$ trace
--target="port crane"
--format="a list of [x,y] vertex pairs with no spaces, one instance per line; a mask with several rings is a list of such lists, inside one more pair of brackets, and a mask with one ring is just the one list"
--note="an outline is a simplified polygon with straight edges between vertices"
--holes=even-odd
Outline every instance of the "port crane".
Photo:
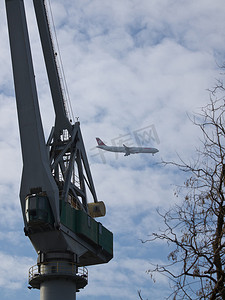
[[[102,201],[98,201],[86,153],[79,122],[72,123],[68,116],[54,48],[50,29],[45,0],[33,0],[34,8],[39,32],[55,115],[55,122],[47,141],[45,140],[39,105],[30,45],[24,4],[23,0],[5,0],[14,80],[21,144],[23,163],[23,167],[20,191],[20,199],[22,212],[24,220],[24,227],[25,235],[29,237],[38,255],[37,264],[29,269],[29,280],[30,288],[40,289],[40,300],[74,300],[77,291],[86,286],[87,282],[87,273],[86,266],[105,263],[111,260],[113,256],[113,234],[94,218],[105,216],[105,206]],[[88,189],[93,201],[88,203],[87,194]]]

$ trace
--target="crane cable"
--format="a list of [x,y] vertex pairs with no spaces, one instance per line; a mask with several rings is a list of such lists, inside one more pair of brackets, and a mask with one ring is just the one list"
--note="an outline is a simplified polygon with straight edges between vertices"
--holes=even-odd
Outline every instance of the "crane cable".
[[[48,0],[48,6],[50,14],[51,22],[54,34],[54,38],[56,46],[57,52],[57,56],[59,64],[58,69],[59,73],[61,73],[61,77],[60,79],[62,84],[64,88],[65,93],[63,93],[64,97],[65,97],[64,102],[65,106],[66,106],[69,119],[74,123],[75,120],[72,107],[71,101],[67,84],[64,70],[59,45],[56,32],[56,28],[54,22],[52,10],[50,2],[50,0]],[[47,8],[46,11],[48,14]],[[53,38],[52,41],[53,43]],[[54,44],[53,47],[54,49]]]

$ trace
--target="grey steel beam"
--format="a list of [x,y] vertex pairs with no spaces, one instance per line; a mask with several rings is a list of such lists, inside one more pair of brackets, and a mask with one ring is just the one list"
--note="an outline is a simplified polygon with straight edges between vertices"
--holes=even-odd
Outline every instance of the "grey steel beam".
[[33,0],[39,32],[45,61],[52,97],[56,118],[55,129],[57,133],[63,129],[67,129],[71,135],[72,126],[67,118],[64,101],[61,84],[57,67],[55,56],[56,55],[54,51],[52,39],[50,30],[44,0]]
[[25,211],[25,197],[32,192],[32,190],[38,188],[47,194],[52,208],[56,223],[59,223],[59,203],[58,188],[52,176],[50,168],[41,119],[36,86],[28,33],[23,0],[6,0],[6,6],[10,43],[12,62],[18,115],[23,161],[23,170],[20,194],[21,203],[25,224],[26,226]]

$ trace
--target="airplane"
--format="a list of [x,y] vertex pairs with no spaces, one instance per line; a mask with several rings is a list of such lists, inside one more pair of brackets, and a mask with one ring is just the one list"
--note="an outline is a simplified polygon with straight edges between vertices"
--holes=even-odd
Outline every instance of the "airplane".
[[159,152],[159,150],[155,148],[137,147],[129,147],[124,144],[123,143],[123,147],[113,146],[107,146],[100,138],[96,137],[96,139],[98,144],[99,145],[95,147],[108,151],[113,152],[119,152],[124,153],[126,154],[123,156],[127,156],[131,154],[144,153],[152,153],[152,155],[153,155],[158,152]]

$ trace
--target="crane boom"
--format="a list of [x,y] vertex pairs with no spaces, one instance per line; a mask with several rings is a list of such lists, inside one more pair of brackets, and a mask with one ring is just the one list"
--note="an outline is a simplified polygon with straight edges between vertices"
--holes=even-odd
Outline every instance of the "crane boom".
[[[20,192],[20,199],[26,232],[38,254],[38,263],[40,274],[31,278],[30,283],[34,288],[42,288],[42,282],[52,280],[54,274],[45,269],[45,264],[51,262],[57,258],[62,265],[66,260],[68,264],[72,263],[78,266],[84,266],[108,262],[113,256],[113,234],[93,218],[105,215],[105,207],[103,201],[98,201],[86,153],[79,122],[71,123],[67,116],[61,84],[45,6],[45,0],[33,0],[34,6],[51,93],[55,115],[55,122],[46,144],[44,135],[40,112],[26,18],[23,0],[5,0],[6,7],[15,90],[23,160],[23,169]],[[62,274],[58,275],[60,279],[66,278],[83,287],[87,284],[85,277],[79,282],[74,268],[75,275]],[[93,202],[88,203],[87,190],[89,190]]]
[[49,161],[45,141],[39,108],[37,92],[29,40],[23,1],[17,1],[6,1],[7,14],[10,43],[14,80],[18,116],[21,142],[23,161],[23,171],[22,175],[20,195],[22,210],[23,212],[25,209],[25,199],[27,195],[32,194],[33,189],[40,188],[47,193],[53,212],[55,220],[58,224],[59,220],[59,202],[58,189],[56,183],[53,178],[49,165]]
[[45,1],[35,0],[33,1],[35,10],[37,22],[39,30],[41,41],[45,62],[46,67],[49,81],[56,118],[55,123],[55,130],[58,131],[63,129],[67,129],[71,134],[72,127],[67,117],[66,112],[64,98],[62,91],[62,88],[60,80],[55,56],[56,56],[53,46],[51,34],[49,24],[48,18],[46,12]]
[[[55,113],[55,124],[52,130],[46,146],[43,131],[40,113],[30,46],[23,1],[19,0],[6,0],[9,32],[17,103],[23,159],[23,171],[20,194],[22,209],[25,209],[24,198],[38,188],[40,192],[45,192],[48,196],[57,227],[59,224],[59,197],[67,202],[69,192],[77,203],[80,208],[88,213],[86,189],[85,183],[86,181],[95,202],[98,202],[94,186],[80,129],[79,122],[72,125],[69,120],[66,114],[65,105],[51,36],[44,1],[42,0],[34,0],[34,5],[42,46]],[[76,165],[77,172],[78,184],[75,184],[74,178],[74,165]]]

